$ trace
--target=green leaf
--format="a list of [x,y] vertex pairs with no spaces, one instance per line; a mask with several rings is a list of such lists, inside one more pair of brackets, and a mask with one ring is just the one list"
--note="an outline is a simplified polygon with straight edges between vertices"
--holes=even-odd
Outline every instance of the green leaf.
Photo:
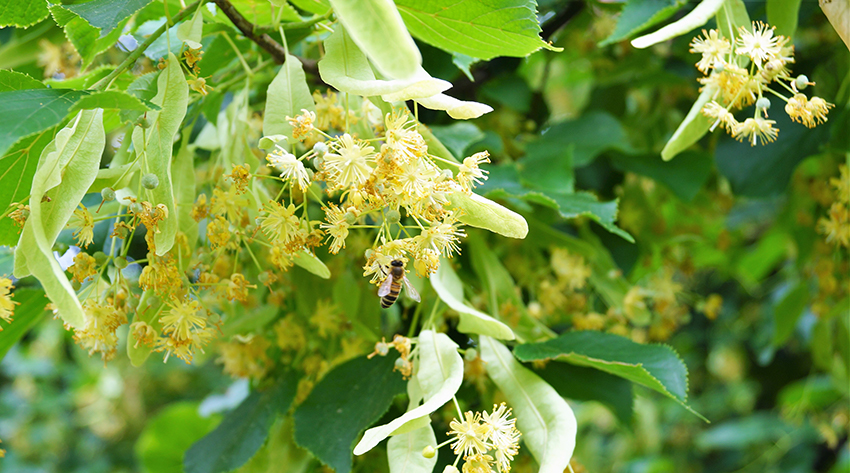
[[623,425],[631,425],[633,416],[633,394],[632,384],[627,380],[596,369],[563,363],[553,363],[549,362],[543,369],[534,370],[563,397],[576,400],[600,402],[610,409]]
[[178,133],[188,105],[188,86],[179,62],[173,54],[169,54],[166,68],[162,71],[157,81],[157,95],[151,100],[154,104],[160,106],[163,110],[148,112],[147,118],[151,124],[150,128],[135,127],[132,135],[133,145],[142,162],[142,174],[152,173],[158,177],[159,185],[153,190],[143,189],[144,199],[155,205],[164,204],[168,210],[168,218],[160,222],[154,238],[157,255],[164,255],[172,248],[179,223],[177,211],[175,207],[171,169],[174,136]]
[[39,89],[46,88],[46,85],[42,82],[31,77],[27,74],[10,70],[0,70],[0,92],[29,89]]
[[180,402],[166,406],[152,418],[148,420],[135,445],[135,453],[140,462],[143,473],[184,473],[182,464],[184,453],[189,446],[214,428],[218,420],[218,416],[203,418],[198,413],[198,404],[193,402]]
[[308,12],[318,15],[322,15],[328,12],[331,8],[330,3],[326,0],[289,0],[289,3],[291,3],[297,7]]
[[145,101],[127,93],[119,90],[109,90],[97,92],[83,97],[71,107],[70,112],[74,112],[79,110],[100,108],[109,109],[134,110],[144,112],[154,110],[162,110],[159,106],[150,102]]
[[[418,347],[420,351],[418,364],[417,383],[421,388],[424,401],[421,405],[413,406],[403,415],[384,425],[373,427],[366,431],[363,437],[354,449],[353,454],[362,455],[376,446],[395,431],[407,423],[429,415],[450,401],[460,387],[463,380],[463,361],[457,352],[458,346],[445,334],[425,330],[420,333]],[[412,400],[410,404],[419,403]]]
[[521,365],[506,347],[497,341],[486,336],[480,336],[480,357],[485,362],[488,375],[502,392],[508,404],[513,410],[517,420],[517,427],[522,433],[522,440],[540,466],[539,473],[562,473],[568,466],[575,447],[577,428],[576,420],[571,408],[556,390],[531,371]]
[[801,283],[787,292],[774,308],[774,322],[773,345],[778,347],[783,345],[793,333],[798,320],[807,306],[809,301],[809,291],[806,283]]
[[471,123],[467,122],[458,122],[447,126],[432,126],[431,130],[434,134],[454,155],[462,157],[466,155],[465,150],[472,144],[482,140],[486,136],[478,127]]
[[557,338],[538,343],[520,345],[515,348],[515,356],[523,362],[550,360],[564,361],[575,365],[595,368],[642,385],[666,395],[699,416],[685,404],[687,397],[687,368],[673,349],[665,345],[639,344],[621,336],[593,331],[575,331],[563,334]]
[[178,26],[177,31],[177,37],[187,45],[190,49],[198,49],[202,47],[201,41],[203,34],[203,19],[202,10],[204,7],[204,3],[199,3],[195,13],[191,20],[185,21]]
[[[90,111],[81,111],[55,138],[42,152],[33,180],[30,202],[30,215],[23,229],[15,254],[15,275],[20,278],[32,274],[41,282],[48,297],[55,305],[64,321],[73,327],[80,327],[84,321],[83,310],[74,290],[53,255],[52,245],[95,179],[105,144],[105,135],[102,118],[102,110]],[[49,201],[43,202],[43,196],[49,197]]]
[[464,333],[474,333],[492,336],[499,339],[512,340],[516,338],[510,327],[488,315],[464,303],[462,282],[446,259],[441,259],[437,272],[430,277],[431,284],[440,299],[460,315],[460,321],[457,330]]
[[236,473],[268,473],[285,465],[285,473],[305,473],[313,458],[304,450],[297,447],[292,440],[292,422],[290,418],[278,416],[278,420],[272,428],[267,442],[249,461],[239,469]]
[[776,34],[792,37],[795,35],[798,23],[798,19],[800,12],[800,6],[803,0],[766,0],[766,9],[768,24],[776,27]]
[[87,67],[98,55],[114,45],[121,35],[126,21],[121,23],[107,34],[102,36],[99,29],[90,25],[87,21],[61,6],[51,6],[50,11],[57,24],[64,28],[65,35],[83,59],[83,68]]
[[377,80],[365,55],[357,46],[344,28],[339,25],[324,43],[326,51],[325,56],[318,62],[319,72],[323,81],[340,91],[363,96],[382,96],[386,102],[402,101],[414,98],[428,97],[444,91],[452,86],[449,82],[433,78],[425,73],[410,79],[392,80]]
[[[4,156],[0,157],[0,208],[7,210],[12,203],[23,203],[29,196],[33,178],[38,164],[38,158],[44,149],[53,139],[56,129],[52,128],[21,139],[10,148]],[[21,229],[9,218],[2,218],[0,222],[0,245],[13,246],[17,243]]]
[[776,113],[774,117],[776,122],[775,127],[781,130],[775,142],[762,146],[753,147],[748,143],[741,143],[731,139],[722,140],[716,147],[715,158],[719,173],[729,180],[732,190],[736,195],[751,197],[769,197],[781,194],[785,191],[796,167],[802,161],[816,152],[828,139],[832,121],[813,129],[809,129],[793,122],[783,113]]
[[59,124],[64,120],[71,106],[88,93],[84,91],[57,89],[38,89],[0,92],[0,101],[3,105],[3,112],[0,116],[0,155],[5,155],[10,146],[23,137],[35,133],[42,131]]
[[609,113],[600,111],[591,111],[576,119],[555,124],[543,133],[539,139],[529,144],[527,152],[528,156],[541,159],[546,157],[553,158],[563,154],[569,145],[573,145],[573,166],[580,167],[590,163],[605,150],[617,150],[625,152],[631,152],[632,148],[621,125],[617,119]]
[[525,57],[541,48],[557,50],[546,43],[539,36],[541,30],[537,20],[536,2],[532,0],[506,0],[498,3],[498,8],[486,3],[472,0],[438,0],[427,2],[412,0],[397,0],[398,9],[409,31],[422,41],[444,50],[482,59],[490,59],[497,56]]
[[263,126],[263,135],[285,135],[292,141],[292,125],[286,120],[286,116],[293,117],[301,113],[301,110],[315,111],[315,105],[300,61],[295,56],[287,55],[286,61],[281,67],[278,73],[268,87]]
[[63,8],[74,13],[78,16],[84,19],[92,26],[101,30],[101,35],[106,35],[118,26],[122,21],[150,3],[153,0],[93,0],[88,2],[70,5],[64,5]]
[[685,151],[677,160],[665,162],[656,155],[614,156],[611,161],[614,166],[619,169],[650,177],[666,186],[681,199],[687,202],[691,201],[705,184],[711,175],[713,164],[712,156],[708,153],[696,151]]
[[775,414],[764,412],[758,412],[738,419],[730,420],[703,431],[695,440],[695,444],[699,449],[704,451],[708,450],[723,449],[736,450],[753,448],[760,444],[768,442],[772,444],[782,438],[801,431],[813,428],[800,428],[787,423]]
[[12,294],[12,301],[18,304],[14,307],[13,322],[10,324],[0,319],[0,330],[2,330],[2,336],[0,336],[0,360],[2,360],[11,348],[22,338],[47,314],[45,307],[49,301],[44,296],[44,291],[38,289],[23,288],[15,290]]
[[697,142],[708,131],[712,124],[711,120],[700,112],[705,104],[709,102],[716,92],[716,87],[708,84],[692,106],[685,118],[665,145],[661,152],[661,156],[663,160],[668,161],[672,159],[677,155]]
[[[359,434],[367,427],[375,422],[386,412],[395,396],[404,392],[405,384],[400,374],[392,372],[395,360],[391,357],[378,357],[370,360],[365,357],[359,357],[339,365],[329,372],[313,389],[309,396],[294,412],[295,430],[294,439],[302,447],[307,449],[318,459],[339,473],[350,473],[352,460],[351,447]],[[341,392],[348,393],[340,397]]]
[[544,191],[550,191],[560,193],[574,193],[574,180],[573,164],[575,143],[571,143],[564,146],[552,147],[542,139],[528,144],[526,155],[521,161],[519,175],[520,180],[528,187]]
[[600,43],[601,47],[626,39],[639,32],[663,21],[681,8],[686,2],[682,0],[629,0],[621,11],[616,27],[610,36]]
[[394,436],[389,439],[387,446],[387,454],[390,473],[432,473],[438,459],[438,454],[429,459],[422,455],[423,449],[428,446],[435,447],[437,443],[433,428],[430,423],[426,426],[404,434]]
[[[453,155],[451,151],[438,139],[428,126],[421,123],[417,123],[417,131],[421,134],[427,145],[429,154],[442,158],[455,163],[460,163],[457,157]],[[448,164],[437,161],[438,166],[447,169],[455,169]],[[388,103],[386,108],[390,107]]]
[[286,413],[295,397],[297,381],[292,374],[286,374],[275,386],[264,391],[254,391],[235,409],[226,415],[222,421],[215,429],[192,445],[186,452],[183,462],[186,473],[216,473],[228,471],[238,468],[244,464],[261,448],[269,434],[270,429],[279,413]]
[[323,279],[329,279],[331,275],[329,268],[314,254],[305,249],[299,252],[297,257],[293,259],[294,264]]
[[391,79],[409,79],[422,72],[421,64],[422,60],[420,53],[408,31],[392,0],[331,0],[334,12],[354,42],[372,62],[380,73]]
[[632,46],[639,49],[643,49],[653,45],[685,34],[707,23],[717,12],[722,7],[726,0],[704,0],[686,15],[675,22],[668,25],[652,33],[642,36],[631,41]]
[[45,1],[34,0],[30,1],[12,0],[0,0],[0,27],[14,26],[20,28],[27,28],[39,22],[48,16],[49,12]]
[[477,194],[468,194],[461,192],[455,192],[447,196],[453,208],[461,209],[463,213],[459,214],[459,220],[468,225],[478,228],[483,228],[507,237],[520,239],[525,238],[528,232],[528,225],[524,218],[520,215],[488,199]]

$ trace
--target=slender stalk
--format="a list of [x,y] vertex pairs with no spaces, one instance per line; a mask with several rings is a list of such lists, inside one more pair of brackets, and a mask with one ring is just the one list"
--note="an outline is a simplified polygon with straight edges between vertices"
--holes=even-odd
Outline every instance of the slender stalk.
[[[127,69],[132,66],[135,62],[153,42],[157,40],[169,27],[167,20],[163,25],[151,34],[148,39],[131,52],[119,66],[109,74],[92,86],[93,90],[103,90],[118,76]],[[175,23],[180,21],[194,11],[201,0],[197,0],[176,14],[171,20]]]

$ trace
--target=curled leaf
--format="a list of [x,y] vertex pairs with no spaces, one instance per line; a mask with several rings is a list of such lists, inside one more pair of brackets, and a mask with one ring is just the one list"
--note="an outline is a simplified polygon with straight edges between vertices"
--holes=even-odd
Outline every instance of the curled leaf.
[[639,49],[643,49],[653,45],[682,35],[705,24],[710,18],[714,16],[724,3],[725,0],[704,0],[689,13],[677,21],[665,26],[654,32],[637,38],[631,41],[632,46]]
[[488,105],[472,101],[462,101],[453,97],[441,93],[429,97],[416,99],[415,101],[424,107],[435,110],[445,110],[453,119],[470,119],[477,118],[484,114],[491,112],[494,109]]

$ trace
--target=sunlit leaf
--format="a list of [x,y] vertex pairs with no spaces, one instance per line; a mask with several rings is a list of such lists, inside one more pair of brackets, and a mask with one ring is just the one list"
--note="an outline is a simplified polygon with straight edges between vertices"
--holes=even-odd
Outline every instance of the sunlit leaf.
[[47,87],[44,83],[31,77],[27,74],[10,70],[0,70],[0,92],[30,89],[41,89]]
[[97,108],[112,109],[132,110],[144,112],[155,110],[161,110],[160,106],[118,90],[109,90],[94,93],[83,97],[73,105],[69,111],[73,112],[84,109],[93,109]]
[[488,59],[498,56],[524,57],[541,48],[554,49],[540,38],[540,29],[536,14],[536,2],[529,0],[513,0],[501,2],[497,9],[485,3],[469,0],[454,1],[442,0],[423,2],[412,0],[397,0],[396,2],[406,25],[417,38],[439,48],[477,58]]
[[187,45],[190,49],[197,49],[202,47],[200,42],[203,35],[203,18],[202,11],[203,5],[201,2],[191,20],[184,21],[177,29],[177,37]]
[[5,155],[9,147],[21,138],[34,133],[45,130],[62,122],[73,104],[89,93],[85,91],[58,89],[37,89],[0,92],[0,103],[3,103],[3,112],[0,116],[0,155]]
[[437,443],[433,428],[429,425],[404,434],[391,437],[387,444],[387,451],[390,473],[432,473],[438,459],[438,454],[429,459],[422,455],[423,449],[428,446],[436,447]]
[[665,145],[661,152],[662,157],[666,162],[674,158],[674,157],[697,142],[708,131],[712,124],[711,120],[701,113],[704,106],[711,100],[716,91],[716,87],[708,84],[692,106],[685,118]]
[[705,24],[722,6],[726,0],[704,0],[686,15],[675,22],[668,25],[652,33],[635,39],[631,41],[632,46],[639,49],[646,48],[653,45],[685,34]]
[[101,35],[105,35],[109,33],[118,26],[120,22],[136,12],[151,2],[153,0],[91,0],[93,1],[69,5],[63,5],[63,8],[74,13],[85,20],[92,26],[101,30]]
[[47,17],[49,13],[46,2],[32,1],[8,0],[0,0],[0,27],[15,26],[13,27],[25,28],[35,24]]
[[623,8],[615,28],[609,37],[600,43],[601,47],[629,38],[634,34],[653,26],[668,18],[687,2],[681,0],[629,0]]
[[286,120],[286,116],[293,117],[301,113],[301,110],[315,111],[315,106],[301,63],[296,57],[289,55],[268,88],[263,126],[263,134],[267,136],[272,135],[284,135],[292,140],[292,125]]
[[474,193],[470,194],[456,192],[449,195],[451,206],[463,210],[458,219],[462,222],[473,227],[483,228],[506,237],[524,239],[528,232],[527,222],[522,216],[486,198]]

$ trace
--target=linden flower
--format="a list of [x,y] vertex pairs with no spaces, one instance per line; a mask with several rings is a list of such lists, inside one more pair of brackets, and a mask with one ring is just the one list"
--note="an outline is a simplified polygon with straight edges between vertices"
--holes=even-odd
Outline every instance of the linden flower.
[[314,129],[313,122],[316,121],[316,113],[304,109],[300,109],[302,113],[293,118],[286,115],[286,119],[293,128],[293,138],[299,140],[307,136],[308,133]]
[[310,177],[303,163],[296,158],[294,154],[284,150],[279,149],[265,157],[269,163],[268,166],[271,166],[280,171],[280,177],[289,180],[294,180],[298,185],[302,192],[310,186]]
[[550,265],[560,280],[564,281],[571,290],[575,290],[583,288],[591,274],[591,270],[582,257],[577,255],[572,255],[566,250],[558,248],[552,251]]
[[216,359],[216,363],[223,364],[223,371],[233,377],[248,378],[260,378],[264,376],[271,362],[266,353],[271,344],[263,337],[251,335],[245,337],[237,335],[229,342],[225,342],[219,345],[220,357]]
[[229,300],[237,300],[243,302],[247,301],[248,295],[248,288],[255,288],[255,286],[249,284],[245,277],[240,273],[233,273],[229,279],[227,284],[226,295]]
[[374,159],[374,148],[362,142],[357,142],[347,133],[332,144],[332,149],[337,152],[324,154],[324,165],[330,176],[329,180],[334,182],[336,188],[344,188],[354,184],[363,184],[373,170],[369,163]]
[[217,216],[216,218],[209,222],[206,228],[206,235],[212,249],[214,250],[220,248],[226,247],[230,240],[231,235],[229,222],[221,216]]
[[[4,277],[0,277],[0,318],[6,322],[11,324],[14,311],[14,306],[20,303],[11,300],[12,295],[11,291],[14,287],[11,279]],[[0,331],[2,331],[2,327],[0,327]]]
[[714,131],[717,126],[722,123],[726,131],[731,133],[732,130],[738,123],[733,114],[726,108],[714,101],[711,101],[704,106],[702,110],[703,115],[708,116],[706,117],[717,119],[710,128],[710,131]]
[[806,105],[806,108],[818,125],[827,121],[826,115],[827,115],[829,108],[834,107],[834,104],[829,103],[819,97],[812,97]]
[[115,332],[122,325],[128,321],[124,312],[110,305],[102,305],[88,298],[83,304],[85,320],[82,328],[76,329],[73,337],[74,341],[84,349],[88,350],[90,356],[99,352],[104,362],[113,359],[117,353],[118,338]]
[[702,59],[695,65],[701,72],[707,72],[708,70],[726,62],[725,58],[731,53],[731,45],[727,39],[719,35],[717,30],[712,29],[708,32],[701,30],[705,38],[699,37],[695,37],[690,44],[691,48],[690,53],[698,53],[702,54]]
[[495,404],[491,413],[484,412],[482,416],[484,424],[490,428],[489,437],[493,449],[495,449],[495,457],[499,471],[504,473],[510,471],[510,464],[514,457],[518,452],[519,447],[518,444],[521,434],[515,427],[516,419],[511,419],[511,409],[506,407],[505,402],[497,406]]
[[306,335],[302,324],[295,320],[295,316],[291,314],[280,320],[275,324],[274,329],[276,336],[276,343],[279,348],[284,351],[298,351],[305,347],[307,343]]
[[77,228],[77,231],[71,235],[78,240],[79,246],[86,248],[93,242],[93,234],[94,222],[92,214],[87,209],[84,205],[80,204],[80,208],[76,209],[73,215],[77,219],[73,224],[69,222],[68,226]]
[[747,139],[751,142],[751,146],[756,146],[757,140],[762,144],[774,141],[778,133],[779,129],[772,127],[776,122],[773,120],[767,120],[759,117],[748,118],[743,122],[736,125],[732,131],[732,136],[740,141]]
[[349,233],[349,224],[345,219],[346,212],[342,209],[331,203],[325,208],[327,223],[322,223],[319,227],[327,231],[328,235],[327,241],[332,241],[329,250],[331,254],[337,254],[341,248],[345,248],[345,241]]
[[455,454],[462,454],[468,456],[483,454],[490,450],[491,446],[487,441],[488,436],[491,429],[490,426],[481,424],[481,418],[480,414],[469,411],[464,414],[464,419],[461,423],[454,419],[450,422],[450,431],[447,435],[455,437],[451,447]]
[[818,223],[818,228],[819,232],[826,235],[826,242],[833,242],[837,245],[846,247],[850,247],[850,210],[842,202],[834,202],[830,208],[828,218],[822,217]]
[[263,217],[259,217],[261,221],[260,226],[263,232],[273,241],[285,244],[288,243],[296,237],[300,225],[300,221],[295,215],[296,208],[293,203],[286,207],[279,203],[274,201],[270,201],[264,206],[264,210],[269,214]]
[[492,473],[491,463],[493,462],[493,457],[483,454],[477,454],[465,457],[465,462],[462,469],[463,473]]
[[403,163],[412,161],[419,157],[424,156],[427,152],[427,146],[422,136],[416,129],[415,121],[411,120],[405,112],[395,112],[386,115],[386,126],[387,130],[385,134],[386,148],[390,151],[391,157]]
[[465,232],[461,229],[454,213],[449,213],[443,222],[436,223],[421,232],[418,236],[414,237],[415,246],[420,249],[431,249],[447,257],[452,257],[452,253],[459,253],[460,249],[458,245],[459,239],[466,236]]
[[177,303],[169,303],[170,310],[168,314],[160,318],[159,321],[163,326],[163,332],[168,335],[177,340],[186,340],[190,339],[194,331],[205,328],[207,324],[207,317],[200,312],[200,301],[191,299],[186,299]]
[[839,177],[830,179],[830,183],[835,189],[839,201],[850,204],[850,167],[843,164],[839,166]]
[[327,338],[328,335],[336,334],[339,330],[340,322],[338,314],[338,308],[333,304],[325,300],[319,300],[313,315],[309,320],[310,324],[317,329],[321,338]]
[[156,330],[149,324],[143,321],[137,321],[130,325],[131,335],[136,341],[133,348],[138,348],[139,344],[151,347],[153,346],[157,336]]
[[396,189],[399,193],[407,198],[403,200],[416,200],[425,197],[429,194],[433,180],[439,175],[439,170],[433,165],[425,161],[418,160],[401,166],[397,175],[397,179],[400,184],[400,188]]
[[479,165],[483,163],[490,163],[489,154],[487,151],[483,151],[466,158],[460,166],[457,178],[458,182],[464,190],[469,191],[476,186],[481,184],[486,179],[488,171],[479,169]]
[[753,22],[753,31],[751,32],[744,27],[739,27],[739,37],[736,41],[736,54],[748,55],[753,62],[760,68],[764,62],[779,56],[782,51],[782,46],[785,41],[781,42],[782,37],[774,37],[774,27],[770,27],[762,22]]

